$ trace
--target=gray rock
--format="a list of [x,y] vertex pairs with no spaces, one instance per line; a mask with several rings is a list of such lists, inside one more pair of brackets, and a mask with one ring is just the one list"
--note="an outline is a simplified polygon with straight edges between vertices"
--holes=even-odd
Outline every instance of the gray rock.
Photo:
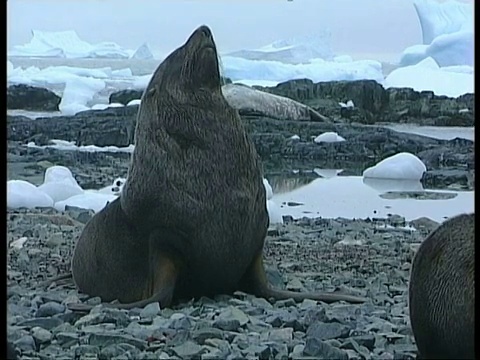
[[240,323],[238,320],[234,319],[218,319],[214,321],[213,326],[220,329],[227,331],[235,331],[240,327]]
[[65,306],[56,302],[51,301],[44,304],[40,305],[35,315],[37,317],[47,317],[62,313],[66,310]]
[[364,335],[355,336],[351,337],[351,339],[357,342],[360,346],[364,346],[365,347],[371,351],[373,350],[375,343],[375,336],[369,334],[366,334]]
[[193,322],[190,318],[183,314],[179,313],[175,314],[173,314],[170,318],[171,324],[170,322],[170,326],[172,329],[181,330],[187,330],[191,328],[193,324]]
[[309,326],[306,333],[308,337],[312,337],[321,340],[344,338],[348,336],[351,329],[350,327],[339,323],[328,323],[316,322]]
[[76,320],[75,326],[80,328],[86,326],[106,323],[110,323],[115,324],[118,326],[126,326],[130,323],[130,319],[124,311],[117,309],[108,308],[101,306],[91,309],[90,314],[84,316],[77,321]]
[[43,88],[20,84],[15,85],[11,85],[7,87],[7,109],[17,109],[33,111],[58,111],[61,100],[61,97],[49,90]]
[[109,103],[119,103],[125,105],[127,105],[130,101],[134,100],[141,99],[141,98],[143,94],[143,90],[140,90],[128,89],[126,90],[122,90],[111,94],[109,98]]
[[89,359],[92,355],[96,357],[100,352],[100,350],[98,346],[88,345],[83,344],[74,348],[75,359],[76,358],[87,358]]
[[347,356],[346,352],[327,344],[327,343],[317,338],[309,337],[308,336],[303,352],[305,355],[312,356],[318,359],[329,359],[348,360],[348,356]]
[[176,346],[172,348],[173,352],[178,356],[183,359],[188,359],[199,356],[204,350],[201,346],[196,343],[192,341],[186,341],[186,342],[180,345]]
[[285,343],[292,340],[293,334],[293,329],[291,328],[283,328],[281,329],[273,329],[268,332],[268,340],[271,341],[285,342]]
[[32,335],[38,344],[43,344],[49,342],[52,338],[52,334],[51,332],[40,327],[35,327],[31,329],[31,331]]
[[132,337],[127,335],[108,334],[106,333],[100,334],[102,333],[93,333],[88,336],[88,344],[94,346],[100,346],[104,347],[113,344],[120,344],[124,343],[132,345],[141,350],[144,350],[146,347],[146,342]]
[[272,355],[272,351],[270,347],[269,346],[261,345],[251,345],[243,351],[243,353],[249,355],[253,355],[259,358],[260,359],[270,359]]
[[57,343],[61,346],[70,347],[73,345],[78,343],[79,339],[79,334],[78,334],[74,332],[58,332],[55,336]]
[[249,319],[247,315],[241,310],[233,306],[229,306],[229,307],[222,311],[218,317],[217,317],[213,323],[213,326],[227,331],[234,331],[240,327],[248,323]]
[[25,335],[20,338],[14,342],[14,346],[19,349],[25,352],[30,351],[34,351],[36,350],[36,346],[34,338],[30,335]]
[[156,316],[160,313],[160,304],[157,302],[153,302],[155,303],[151,303],[144,307],[140,312],[140,317],[145,318],[152,318]]
[[52,317],[37,317],[39,318],[28,319],[18,323],[19,326],[36,327],[40,327],[47,330],[50,330],[58,326],[64,322],[61,319]]
[[130,357],[126,357],[131,359],[131,355],[135,355],[138,356],[140,352],[140,350],[134,346],[130,344],[126,343],[118,343],[120,344],[115,344],[109,345],[101,349],[100,356],[101,358],[106,359],[110,359],[123,355],[128,352],[129,354],[130,352]]
[[200,344],[204,344],[207,339],[223,339],[223,333],[220,329],[211,327],[212,328],[205,328],[197,329],[192,332],[192,337],[196,342]]
[[313,306],[306,311],[303,320],[304,325],[307,329],[311,324],[318,322],[324,322],[327,320],[326,311],[324,307],[318,306],[313,307]]

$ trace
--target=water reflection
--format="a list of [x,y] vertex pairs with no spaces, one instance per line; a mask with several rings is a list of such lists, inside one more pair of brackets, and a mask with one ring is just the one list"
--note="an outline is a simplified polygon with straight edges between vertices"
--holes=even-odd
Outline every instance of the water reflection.
[[319,176],[327,179],[332,178],[343,172],[343,169],[325,169],[315,168],[313,171]]
[[301,188],[309,184],[317,178],[317,175],[313,176],[310,174],[292,174],[286,175],[274,175],[266,176],[272,188],[274,194],[285,193]]
[[379,192],[405,191],[411,191],[413,192],[424,191],[422,183],[418,180],[408,180],[390,179],[368,178],[363,178],[363,183],[366,185]]

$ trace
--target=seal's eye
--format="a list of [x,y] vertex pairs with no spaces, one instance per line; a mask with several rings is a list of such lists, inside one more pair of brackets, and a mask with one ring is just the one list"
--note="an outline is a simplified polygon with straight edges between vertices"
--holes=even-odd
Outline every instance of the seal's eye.
[[122,184],[120,180],[117,180],[116,185],[118,187],[120,187]]

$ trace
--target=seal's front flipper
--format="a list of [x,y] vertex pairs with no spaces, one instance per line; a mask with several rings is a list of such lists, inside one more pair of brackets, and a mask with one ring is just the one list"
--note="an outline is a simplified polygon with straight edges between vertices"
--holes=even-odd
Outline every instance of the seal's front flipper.
[[364,303],[367,299],[351,295],[336,293],[310,292],[302,293],[273,289],[269,285],[264,268],[262,252],[260,252],[249,267],[240,284],[240,290],[267,299],[271,298],[278,300],[292,299],[298,302],[308,299],[322,301],[326,303],[330,303],[340,301],[345,301],[351,303]]
[[[158,302],[162,308],[169,307],[172,303],[176,280],[177,280],[180,268],[179,263],[175,257],[164,254],[158,254],[154,259],[151,259],[151,276],[148,282],[148,286],[145,290],[145,299],[130,303],[103,303],[102,305],[109,308],[122,309],[142,308],[151,303]],[[88,312],[95,306],[86,304],[68,304],[67,306],[71,311]]]

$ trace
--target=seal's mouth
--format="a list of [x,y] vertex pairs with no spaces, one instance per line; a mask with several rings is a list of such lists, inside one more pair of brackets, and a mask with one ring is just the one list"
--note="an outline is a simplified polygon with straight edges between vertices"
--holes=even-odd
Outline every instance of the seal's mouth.
[[215,44],[209,43],[205,43],[207,44],[202,45],[200,49],[200,50],[204,50],[209,49],[214,50],[216,49],[214,45]]

